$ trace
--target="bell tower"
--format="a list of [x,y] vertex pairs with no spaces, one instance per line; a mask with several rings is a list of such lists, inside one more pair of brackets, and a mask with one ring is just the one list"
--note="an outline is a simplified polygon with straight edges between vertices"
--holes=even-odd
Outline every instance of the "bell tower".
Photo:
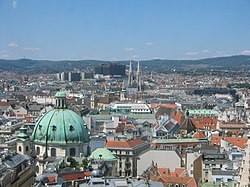
[[17,136],[18,140],[17,141],[16,147],[17,151],[17,153],[23,155],[28,154],[26,155],[31,155],[31,142],[29,136],[27,132],[27,127],[26,129],[23,125],[19,130],[20,130],[20,132]]
[[140,65],[139,60],[137,66],[136,78],[136,82],[138,90],[138,91],[142,91],[141,84],[141,76]]

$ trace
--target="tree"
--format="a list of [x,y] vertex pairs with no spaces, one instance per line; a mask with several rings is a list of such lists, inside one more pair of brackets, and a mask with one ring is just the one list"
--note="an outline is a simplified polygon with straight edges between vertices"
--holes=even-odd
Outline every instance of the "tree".
[[229,131],[225,134],[230,137],[234,134],[230,131]]
[[70,166],[68,167],[77,167],[78,164],[75,159],[71,156],[67,158],[67,162],[70,162]]
[[64,161],[64,159],[59,165],[59,167],[60,169],[68,167],[67,166],[67,165]]
[[89,163],[91,161],[86,158],[82,160],[82,165],[84,169],[87,169],[88,167],[88,165]]

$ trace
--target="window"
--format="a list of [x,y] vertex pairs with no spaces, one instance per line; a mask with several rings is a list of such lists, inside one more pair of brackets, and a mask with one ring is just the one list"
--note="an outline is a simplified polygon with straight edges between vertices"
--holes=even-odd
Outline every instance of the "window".
[[70,124],[69,131],[74,131],[74,127],[71,125]]
[[74,157],[76,153],[75,148],[70,148],[70,156],[73,156]]
[[40,153],[40,147],[37,147],[36,151],[38,156]]
[[229,178],[228,177],[227,182],[232,182],[232,180],[233,179]]
[[222,178],[216,178],[216,182],[222,182],[223,181]]
[[206,170],[205,175],[205,177],[208,177],[208,172]]
[[18,148],[19,152],[23,151],[22,150],[22,147],[20,145]]
[[30,151],[29,150],[29,147],[27,145],[26,147],[26,152]]
[[52,127],[52,131],[56,131],[56,126],[54,124]]
[[51,148],[51,155],[52,157],[56,157],[56,149],[55,148]]

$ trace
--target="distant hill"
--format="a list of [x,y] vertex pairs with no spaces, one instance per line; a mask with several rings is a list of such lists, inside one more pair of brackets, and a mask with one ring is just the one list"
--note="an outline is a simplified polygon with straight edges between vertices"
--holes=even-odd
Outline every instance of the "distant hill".
[[[187,70],[192,69],[209,70],[213,69],[220,70],[226,70],[233,69],[238,70],[242,69],[246,70],[250,70],[250,56],[242,55],[237,56],[221,57],[211,58],[196,60],[167,60],[159,59],[140,61],[140,63],[144,70],[162,70],[160,71],[174,69]],[[107,61],[91,60],[81,60],[77,61],[65,60],[60,61],[40,60],[24,59],[12,60],[8,60],[0,59],[0,71],[10,71],[18,73],[26,74],[43,73],[55,73],[63,71],[69,71],[77,68],[82,70],[87,69],[93,68],[96,64],[103,63],[111,63]],[[118,61],[116,62],[128,65],[130,61]]]

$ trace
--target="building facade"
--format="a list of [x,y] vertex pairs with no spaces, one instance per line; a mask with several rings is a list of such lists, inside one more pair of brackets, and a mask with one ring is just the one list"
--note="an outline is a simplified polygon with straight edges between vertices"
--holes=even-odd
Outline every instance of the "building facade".
[[129,139],[131,140],[123,141],[107,141],[106,146],[110,151],[118,157],[117,164],[117,176],[133,176],[133,177],[137,176],[137,161],[138,157],[142,152],[150,147],[149,143],[144,141],[141,139]]
[[71,156],[75,157],[83,156],[87,156],[89,153],[89,135],[88,130],[85,123],[81,117],[77,114],[71,110],[67,109],[66,102],[66,94],[63,92],[59,92],[55,95],[56,99],[56,107],[48,112],[39,119],[35,127],[32,135],[33,145],[34,151],[38,158],[39,173],[41,173],[43,169],[44,161],[47,157],[56,157],[60,156],[62,157]]

